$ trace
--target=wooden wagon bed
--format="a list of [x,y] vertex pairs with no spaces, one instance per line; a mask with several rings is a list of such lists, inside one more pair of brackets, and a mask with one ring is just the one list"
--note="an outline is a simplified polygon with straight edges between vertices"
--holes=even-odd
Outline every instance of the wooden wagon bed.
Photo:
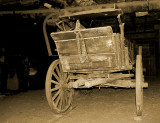
[[119,33],[113,33],[112,28],[113,27],[108,26],[106,27],[90,28],[86,29],[82,29],[70,31],[65,31],[61,32],[51,33],[51,37],[52,37],[56,45],[59,56],[62,66],[64,72],[78,72],[99,70],[108,71],[119,70],[123,70],[132,69],[132,65],[130,64],[129,63],[128,51],[127,47],[124,46],[124,42],[122,41]]

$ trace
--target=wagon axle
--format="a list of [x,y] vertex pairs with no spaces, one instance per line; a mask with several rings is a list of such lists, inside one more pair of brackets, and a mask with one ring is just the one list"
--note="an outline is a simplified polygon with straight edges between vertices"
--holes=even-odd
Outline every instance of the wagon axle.
[[[66,84],[66,87],[71,88],[89,88],[94,86],[103,87],[115,87],[130,88],[134,88],[136,87],[136,83],[134,79],[126,80],[120,79],[122,80],[117,80],[117,78],[95,78],[97,79],[92,79],[91,81],[91,79],[87,81],[88,80],[81,79],[74,82],[69,82],[67,86]],[[143,88],[147,88],[148,87],[148,83],[143,82],[142,85]]]

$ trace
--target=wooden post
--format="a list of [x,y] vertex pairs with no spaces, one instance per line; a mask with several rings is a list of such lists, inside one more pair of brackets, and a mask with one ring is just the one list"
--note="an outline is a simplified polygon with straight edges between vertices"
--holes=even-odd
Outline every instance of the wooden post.
[[120,14],[117,16],[118,20],[120,29],[120,33],[121,45],[122,57],[121,55],[122,59],[122,66],[126,65],[125,64],[125,47],[124,44],[125,46],[124,41],[125,40],[124,33],[124,24],[126,23],[122,23],[121,18],[120,19],[121,14]]
[[129,64],[129,58],[128,47],[125,47],[125,61],[127,67]]

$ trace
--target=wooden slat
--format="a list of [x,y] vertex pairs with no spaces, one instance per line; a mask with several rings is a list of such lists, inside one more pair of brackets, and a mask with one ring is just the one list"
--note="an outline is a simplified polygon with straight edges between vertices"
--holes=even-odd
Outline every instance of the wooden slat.
[[[93,37],[102,36],[111,36],[113,34],[112,27],[108,26],[106,27],[99,27],[95,28],[81,29],[80,32],[81,33],[83,38]],[[74,31],[65,31],[53,33],[51,33],[51,37],[52,37],[54,41],[59,41],[63,40],[76,39],[76,34],[74,33],[77,33],[73,30]]]
[[[97,38],[92,38],[84,39],[86,50],[88,55],[89,54],[104,53],[114,53],[115,51],[115,43],[113,39],[113,37],[95,37]],[[76,39],[72,40],[71,40],[59,42],[54,42],[56,43],[57,51],[58,51],[60,55],[76,55],[78,54],[78,50],[77,43]]]
[[87,68],[90,69],[104,68],[105,66],[105,68],[108,67],[115,67],[116,65],[115,58],[115,54],[91,54],[93,55],[89,54],[88,55],[89,60],[85,63],[82,64],[79,59],[79,56],[78,55],[72,56],[60,56],[60,59],[63,66],[63,70],[66,71],[70,70],[87,69]]

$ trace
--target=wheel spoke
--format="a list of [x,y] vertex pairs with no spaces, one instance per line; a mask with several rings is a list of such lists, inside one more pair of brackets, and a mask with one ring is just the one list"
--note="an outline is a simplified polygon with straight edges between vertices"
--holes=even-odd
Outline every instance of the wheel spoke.
[[67,101],[65,91],[63,95],[63,101],[62,99],[63,105],[63,110],[67,104]]
[[59,104],[59,108],[62,109],[62,100],[63,94],[61,92],[61,96]]
[[63,73],[62,66],[63,65],[59,64],[59,69],[62,76],[63,76]]
[[63,21],[62,23],[63,29],[63,31],[66,31],[65,25]]
[[55,102],[56,107],[57,107],[61,97],[61,93],[60,93],[56,101]]
[[52,73],[57,80],[60,81],[60,79],[56,74],[54,71]]
[[65,83],[69,83],[70,76],[67,76],[66,81],[65,79]]
[[63,78],[66,83],[66,80],[68,76],[68,74],[66,73],[64,73],[64,77]]
[[62,104],[62,109],[64,109],[65,105],[64,98],[64,94],[63,92]]
[[59,95],[61,90],[58,90],[54,96],[53,95],[52,100],[53,102],[58,95]]
[[56,87],[50,90],[52,92],[57,90],[61,88],[60,87],[59,85],[58,87]]
[[67,101],[66,97],[67,97],[65,92],[64,91],[63,101],[63,105],[64,109],[66,104],[67,106]]
[[65,95],[65,100],[67,106],[68,100],[68,92],[66,90]]
[[64,91],[64,93],[63,96],[64,94],[63,99],[64,104],[65,106],[67,102],[66,101],[66,93]]
[[51,80],[51,83],[58,85],[61,84],[53,80]]
[[62,76],[59,70],[58,66],[56,66],[56,70],[58,74],[59,78],[63,77]]

